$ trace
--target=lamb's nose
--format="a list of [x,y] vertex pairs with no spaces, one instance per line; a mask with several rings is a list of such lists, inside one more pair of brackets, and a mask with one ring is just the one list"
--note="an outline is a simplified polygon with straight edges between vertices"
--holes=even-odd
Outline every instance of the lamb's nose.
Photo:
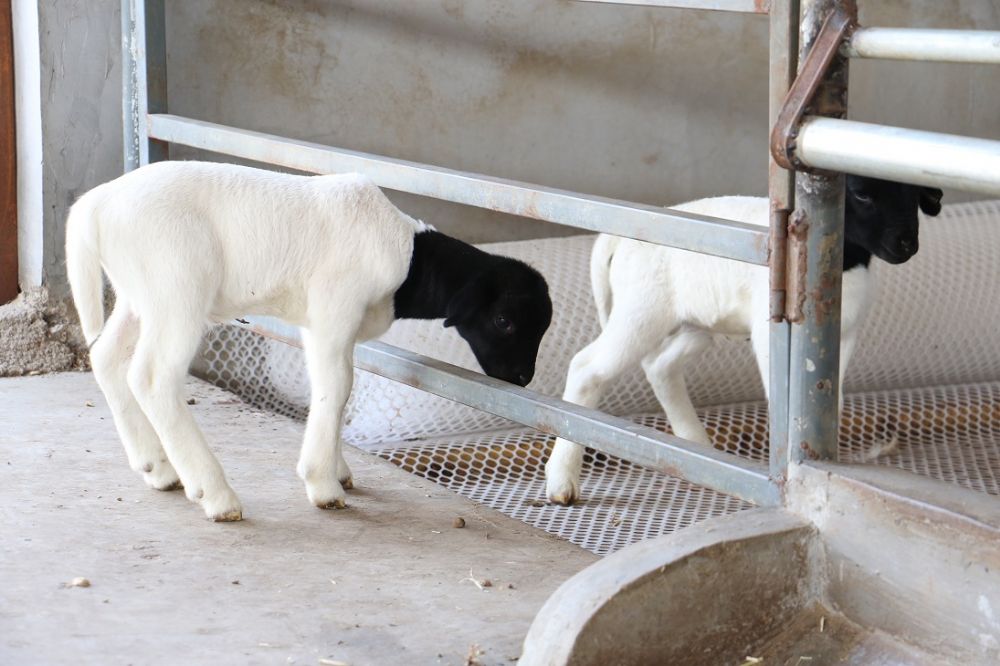
[[527,385],[531,381],[531,376],[523,373],[518,373],[518,381],[519,385],[523,387]]

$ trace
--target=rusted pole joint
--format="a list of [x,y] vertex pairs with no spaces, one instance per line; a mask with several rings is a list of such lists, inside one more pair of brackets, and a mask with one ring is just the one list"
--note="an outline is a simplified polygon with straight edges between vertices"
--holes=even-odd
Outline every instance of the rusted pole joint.
[[787,94],[770,136],[770,150],[775,161],[783,168],[795,171],[809,171],[810,169],[795,157],[795,143],[803,118],[807,113],[829,117],[843,117],[846,113],[846,90],[837,90],[827,78],[830,67],[836,58],[844,56],[839,51],[855,27],[856,13],[839,3],[826,18],[808,54],[803,61],[798,74]]

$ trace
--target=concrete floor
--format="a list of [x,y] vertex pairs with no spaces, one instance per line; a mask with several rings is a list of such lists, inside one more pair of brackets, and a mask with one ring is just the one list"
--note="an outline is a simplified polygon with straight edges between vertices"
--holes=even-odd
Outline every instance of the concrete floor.
[[[515,660],[534,614],[561,582],[597,559],[592,554],[466,500],[369,455],[347,450],[357,489],[349,492],[349,509],[332,512],[312,508],[294,471],[302,424],[250,408],[216,388],[192,379],[193,409],[245,507],[243,523],[213,524],[179,492],[164,493],[146,489],[140,477],[129,469],[102,396],[90,374],[70,373],[0,380],[0,664],[322,664],[503,664]],[[88,588],[64,587],[76,576],[91,580]],[[467,578],[472,577],[493,582],[483,590]],[[451,526],[458,515],[467,521],[464,530]]]

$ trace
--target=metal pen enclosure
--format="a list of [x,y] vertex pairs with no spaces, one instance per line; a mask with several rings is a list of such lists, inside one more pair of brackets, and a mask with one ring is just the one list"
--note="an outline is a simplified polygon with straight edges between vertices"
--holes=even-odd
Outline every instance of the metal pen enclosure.
[[[770,468],[647,428],[380,343],[360,344],[354,357],[356,366],[401,382],[760,505],[778,505],[789,461],[836,457],[839,398],[839,297],[843,224],[843,176],[811,169],[848,169],[856,173],[933,185],[950,185],[977,192],[1000,193],[1000,142],[846,122],[847,57],[875,57],[981,63],[1000,62],[1000,33],[869,28],[856,30],[822,75],[816,100],[789,132],[791,139],[785,149],[796,163],[785,163],[773,149],[769,172],[770,229],[654,207],[310,143],[168,114],[164,0],[122,0],[123,105],[126,171],[167,157],[167,144],[174,143],[314,173],[363,171],[382,187],[551,222],[619,235],[765,266],[771,271],[770,410]],[[847,11],[852,29],[857,18],[854,0],[579,0],[589,2],[770,14],[770,121],[777,123],[800,56],[804,59],[831,11]],[[254,319],[254,331],[287,341],[287,326],[276,320]],[[785,316],[801,304],[802,318]],[[918,149],[935,151],[920,159]]]

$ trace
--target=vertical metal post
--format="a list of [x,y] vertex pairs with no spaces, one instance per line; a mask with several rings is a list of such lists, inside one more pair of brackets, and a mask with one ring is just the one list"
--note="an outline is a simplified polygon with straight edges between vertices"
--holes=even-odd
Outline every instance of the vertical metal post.
[[[794,174],[778,166],[773,157],[769,157],[770,237],[769,250],[770,254],[771,292],[769,339],[769,403],[770,479],[781,487],[787,478],[788,446],[788,393],[790,325],[784,318],[786,290],[786,248],[788,217],[794,203]],[[799,0],[772,0],[770,7],[769,48],[769,127],[773,127],[780,109],[797,70]]]
[[[842,174],[801,172],[797,174],[795,196],[796,208],[789,225],[789,280],[804,279],[799,295],[803,307],[801,320],[792,324],[789,377],[789,458],[794,461],[806,459],[836,459],[839,430],[840,310],[843,246],[844,178]],[[846,116],[848,59],[839,54],[833,60],[808,110],[809,115],[841,117]],[[840,5],[855,19],[858,11],[854,0],[801,0],[800,27],[800,64],[810,49],[825,18],[835,6]]]
[[167,113],[167,90],[164,0],[122,0],[121,11],[122,37],[124,171],[129,171],[152,161],[168,159],[168,151],[166,142],[148,139],[147,117],[149,113]]

